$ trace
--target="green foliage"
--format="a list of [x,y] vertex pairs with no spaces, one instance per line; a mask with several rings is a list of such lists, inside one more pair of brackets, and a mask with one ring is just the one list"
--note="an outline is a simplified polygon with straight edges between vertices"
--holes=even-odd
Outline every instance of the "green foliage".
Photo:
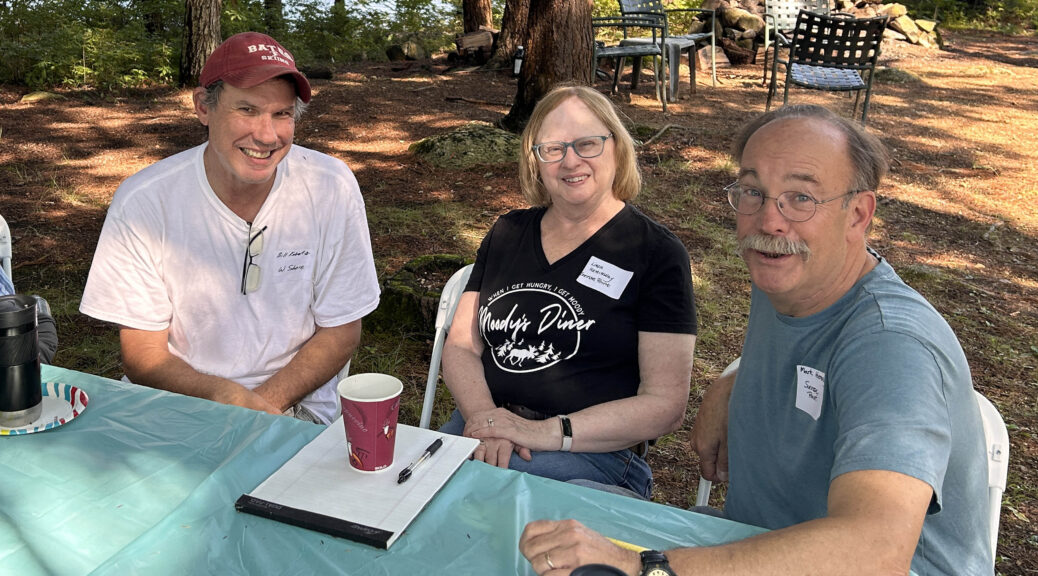
[[86,86],[108,89],[170,82],[178,64],[182,15],[182,2],[175,0],[148,0],[135,2],[108,0],[81,1],[65,0],[14,0],[0,3],[0,50],[6,55],[0,62],[0,82],[23,84],[35,89],[64,85]]
[[[8,0],[0,2],[0,49],[6,57],[0,60],[0,82],[24,85],[34,89],[68,86],[97,88],[107,90],[171,83],[176,79],[184,32],[184,0]],[[285,0],[284,7],[288,31],[277,38],[293,52],[301,64],[323,64],[370,59],[385,59],[386,46],[413,42],[427,54],[452,46],[453,34],[462,28],[459,20],[460,0],[350,0],[345,8],[332,6],[330,0]],[[243,31],[267,31],[263,0],[240,0],[224,3],[220,29],[224,38]]]

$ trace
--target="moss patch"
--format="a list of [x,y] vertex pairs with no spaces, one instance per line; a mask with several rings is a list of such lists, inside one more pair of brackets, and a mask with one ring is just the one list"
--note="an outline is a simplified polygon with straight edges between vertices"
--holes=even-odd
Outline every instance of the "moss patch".
[[517,162],[520,138],[514,134],[497,128],[486,122],[471,122],[451,132],[423,139],[411,145],[410,151],[432,165],[442,168],[463,169],[482,164],[496,164]]

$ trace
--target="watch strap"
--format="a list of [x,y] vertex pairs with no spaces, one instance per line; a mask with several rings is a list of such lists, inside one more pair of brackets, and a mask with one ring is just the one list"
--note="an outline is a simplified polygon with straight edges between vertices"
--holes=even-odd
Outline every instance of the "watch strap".
[[570,452],[572,447],[572,432],[571,421],[567,415],[558,415],[561,424],[562,438],[561,451]]
[[642,568],[640,576],[659,576],[663,575],[672,576],[676,576],[670,566],[667,558],[664,553],[656,550],[645,550],[640,553]]

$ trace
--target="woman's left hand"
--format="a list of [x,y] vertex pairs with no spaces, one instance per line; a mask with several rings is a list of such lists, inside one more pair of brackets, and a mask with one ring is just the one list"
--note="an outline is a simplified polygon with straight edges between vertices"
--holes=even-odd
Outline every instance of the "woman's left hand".
[[499,438],[508,440],[515,444],[517,453],[525,460],[531,460],[530,450],[545,451],[558,450],[561,446],[561,428],[554,419],[539,421],[525,419],[503,408],[496,408],[490,411],[480,412],[467,420],[463,435],[483,440]]

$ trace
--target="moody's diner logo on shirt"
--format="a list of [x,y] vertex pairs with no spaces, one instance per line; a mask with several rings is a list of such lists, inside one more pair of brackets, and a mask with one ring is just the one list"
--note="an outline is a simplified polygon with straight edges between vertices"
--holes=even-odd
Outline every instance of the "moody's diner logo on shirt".
[[567,291],[551,284],[530,282],[515,284],[491,294],[486,305],[479,308],[479,330],[492,353],[495,364],[502,370],[515,373],[539,371],[571,357],[579,350],[581,333],[590,329],[597,321],[585,318],[585,313],[577,299]]

